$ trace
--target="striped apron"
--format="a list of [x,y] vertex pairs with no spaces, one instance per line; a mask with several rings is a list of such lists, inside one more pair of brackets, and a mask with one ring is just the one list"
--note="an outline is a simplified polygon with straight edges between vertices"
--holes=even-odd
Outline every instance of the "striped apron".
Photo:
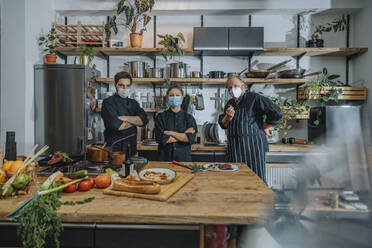
[[[245,95],[240,104],[235,105],[235,114],[227,129],[228,139],[228,161],[233,162],[239,162],[247,164],[249,168],[253,170],[264,182],[266,182],[265,163],[265,154],[268,150],[268,144],[266,136],[262,128],[262,121],[258,120],[251,108],[253,107],[246,103],[250,102]],[[245,104],[241,103],[245,102]]]

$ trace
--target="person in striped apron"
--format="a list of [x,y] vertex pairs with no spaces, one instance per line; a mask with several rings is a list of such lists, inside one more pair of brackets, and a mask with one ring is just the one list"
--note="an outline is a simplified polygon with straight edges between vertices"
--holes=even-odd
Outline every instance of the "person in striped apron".
[[224,113],[219,116],[219,123],[222,128],[227,129],[228,141],[228,162],[242,162],[246,164],[266,183],[265,164],[265,154],[268,150],[268,144],[266,136],[272,136],[272,126],[279,124],[282,116],[281,109],[267,98],[259,94],[247,90],[247,86],[241,81],[239,77],[232,77],[227,80],[226,86],[232,97],[227,103],[224,109]]

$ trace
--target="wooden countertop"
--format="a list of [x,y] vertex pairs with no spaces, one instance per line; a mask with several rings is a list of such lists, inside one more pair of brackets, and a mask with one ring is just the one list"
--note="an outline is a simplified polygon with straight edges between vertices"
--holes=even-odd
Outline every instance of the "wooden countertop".
[[[212,171],[198,172],[192,180],[166,202],[161,202],[149,200],[106,195],[99,189],[95,189],[85,192],[64,193],[61,201],[75,201],[94,196],[93,202],[82,205],[68,206],[64,205],[60,208],[59,212],[64,222],[107,223],[131,223],[154,224],[247,224],[256,223],[264,219],[267,214],[273,208],[274,194],[245,164],[239,164],[239,170],[235,172],[216,172]],[[17,198],[9,198],[5,200],[0,200],[0,220],[5,220],[7,215],[31,195]],[[145,167],[159,167],[170,168],[176,171],[190,173],[188,169],[173,165],[168,162],[151,162]]]
[[[320,146],[312,145],[292,144],[283,144],[279,143],[277,144],[269,144],[269,151],[272,152],[309,152],[320,151],[321,147]],[[202,144],[193,144],[192,147],[192,151],[225,151],[227,150],[227,146],[206,146]],[[153,146],[143,145],[142,143],[138,143],[137,146],[137,150],[140,151],[148,151],[157,150],[158,146]]]

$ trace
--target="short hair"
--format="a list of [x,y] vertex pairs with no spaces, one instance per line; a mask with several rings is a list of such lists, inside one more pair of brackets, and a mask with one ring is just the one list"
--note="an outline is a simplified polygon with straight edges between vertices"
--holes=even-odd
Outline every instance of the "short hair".
[[182,88],[176,85],[172,85],[174,86],[170,86],[167,91],[167,93],[166,91],[167,96],[172,89],[176,89],[180,90],[182,97],[184,95],[183,92]]
[[231,75],[233,76],[230,76],[226,82],[226,85],[230,80],[234,79],[238,79],[240,82],[244,83],[241,77],[240,77],[236,75]]
[[130,81],[130,83],[131,85],[133,80],[131,76],[128,72],[122,71],[120,72],[119,72],[114,76],[114,80],[115,84],[116,85],[120,79],[129,79]]

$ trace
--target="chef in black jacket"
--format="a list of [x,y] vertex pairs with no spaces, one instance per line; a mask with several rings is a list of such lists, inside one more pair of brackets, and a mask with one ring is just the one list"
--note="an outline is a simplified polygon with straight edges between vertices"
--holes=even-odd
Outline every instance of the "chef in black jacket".
[[141,108],[136,100],[129,98],[131,92],[132,78],[128,72],[119,72],[114,77],[116,92],[114,95],[104,100],[102,106],[101,115],[103,119],[105,127],[104,136],[106,144],[110,146],[117,140],[129,136],[127,135],[135,134],[134,136],[116,144],[112,147],[112,151],[126,151],[127,147],[127,144],[131,144],[131,151],[132,155],[136,154],[137,136],[137,126],[142,126],[147,124],[148,122],[145,111]]
[[272,136],[270,127],[279,124],[282,114],[281,109],[267,98],[259,94],[249,91],[244,83],[237,77],[233,77],[228,80],[226,86],[233,98],[228,101],[224,109],[224,114],[219,116],[219,123],[222,128],[227,129],[228,139],[228,161],[233,162],[242,162],[248,165],[262,180],[266,182],[265,165],[265,154],[268,150],[268,144],[266,136]]
[[159,161],[170,161],[174,160],[181,161],[191,161],[191,146],[194,142],[197,129],[196,121],[192,116],[181,109],[181,105],[183,100],[183,90],[177,86],[171,86],[167,91],[167,98],[170,105],[169,109],[157,115],[155,121],[155,130],[156,140],[159,144],[158,149],[158,157]]

